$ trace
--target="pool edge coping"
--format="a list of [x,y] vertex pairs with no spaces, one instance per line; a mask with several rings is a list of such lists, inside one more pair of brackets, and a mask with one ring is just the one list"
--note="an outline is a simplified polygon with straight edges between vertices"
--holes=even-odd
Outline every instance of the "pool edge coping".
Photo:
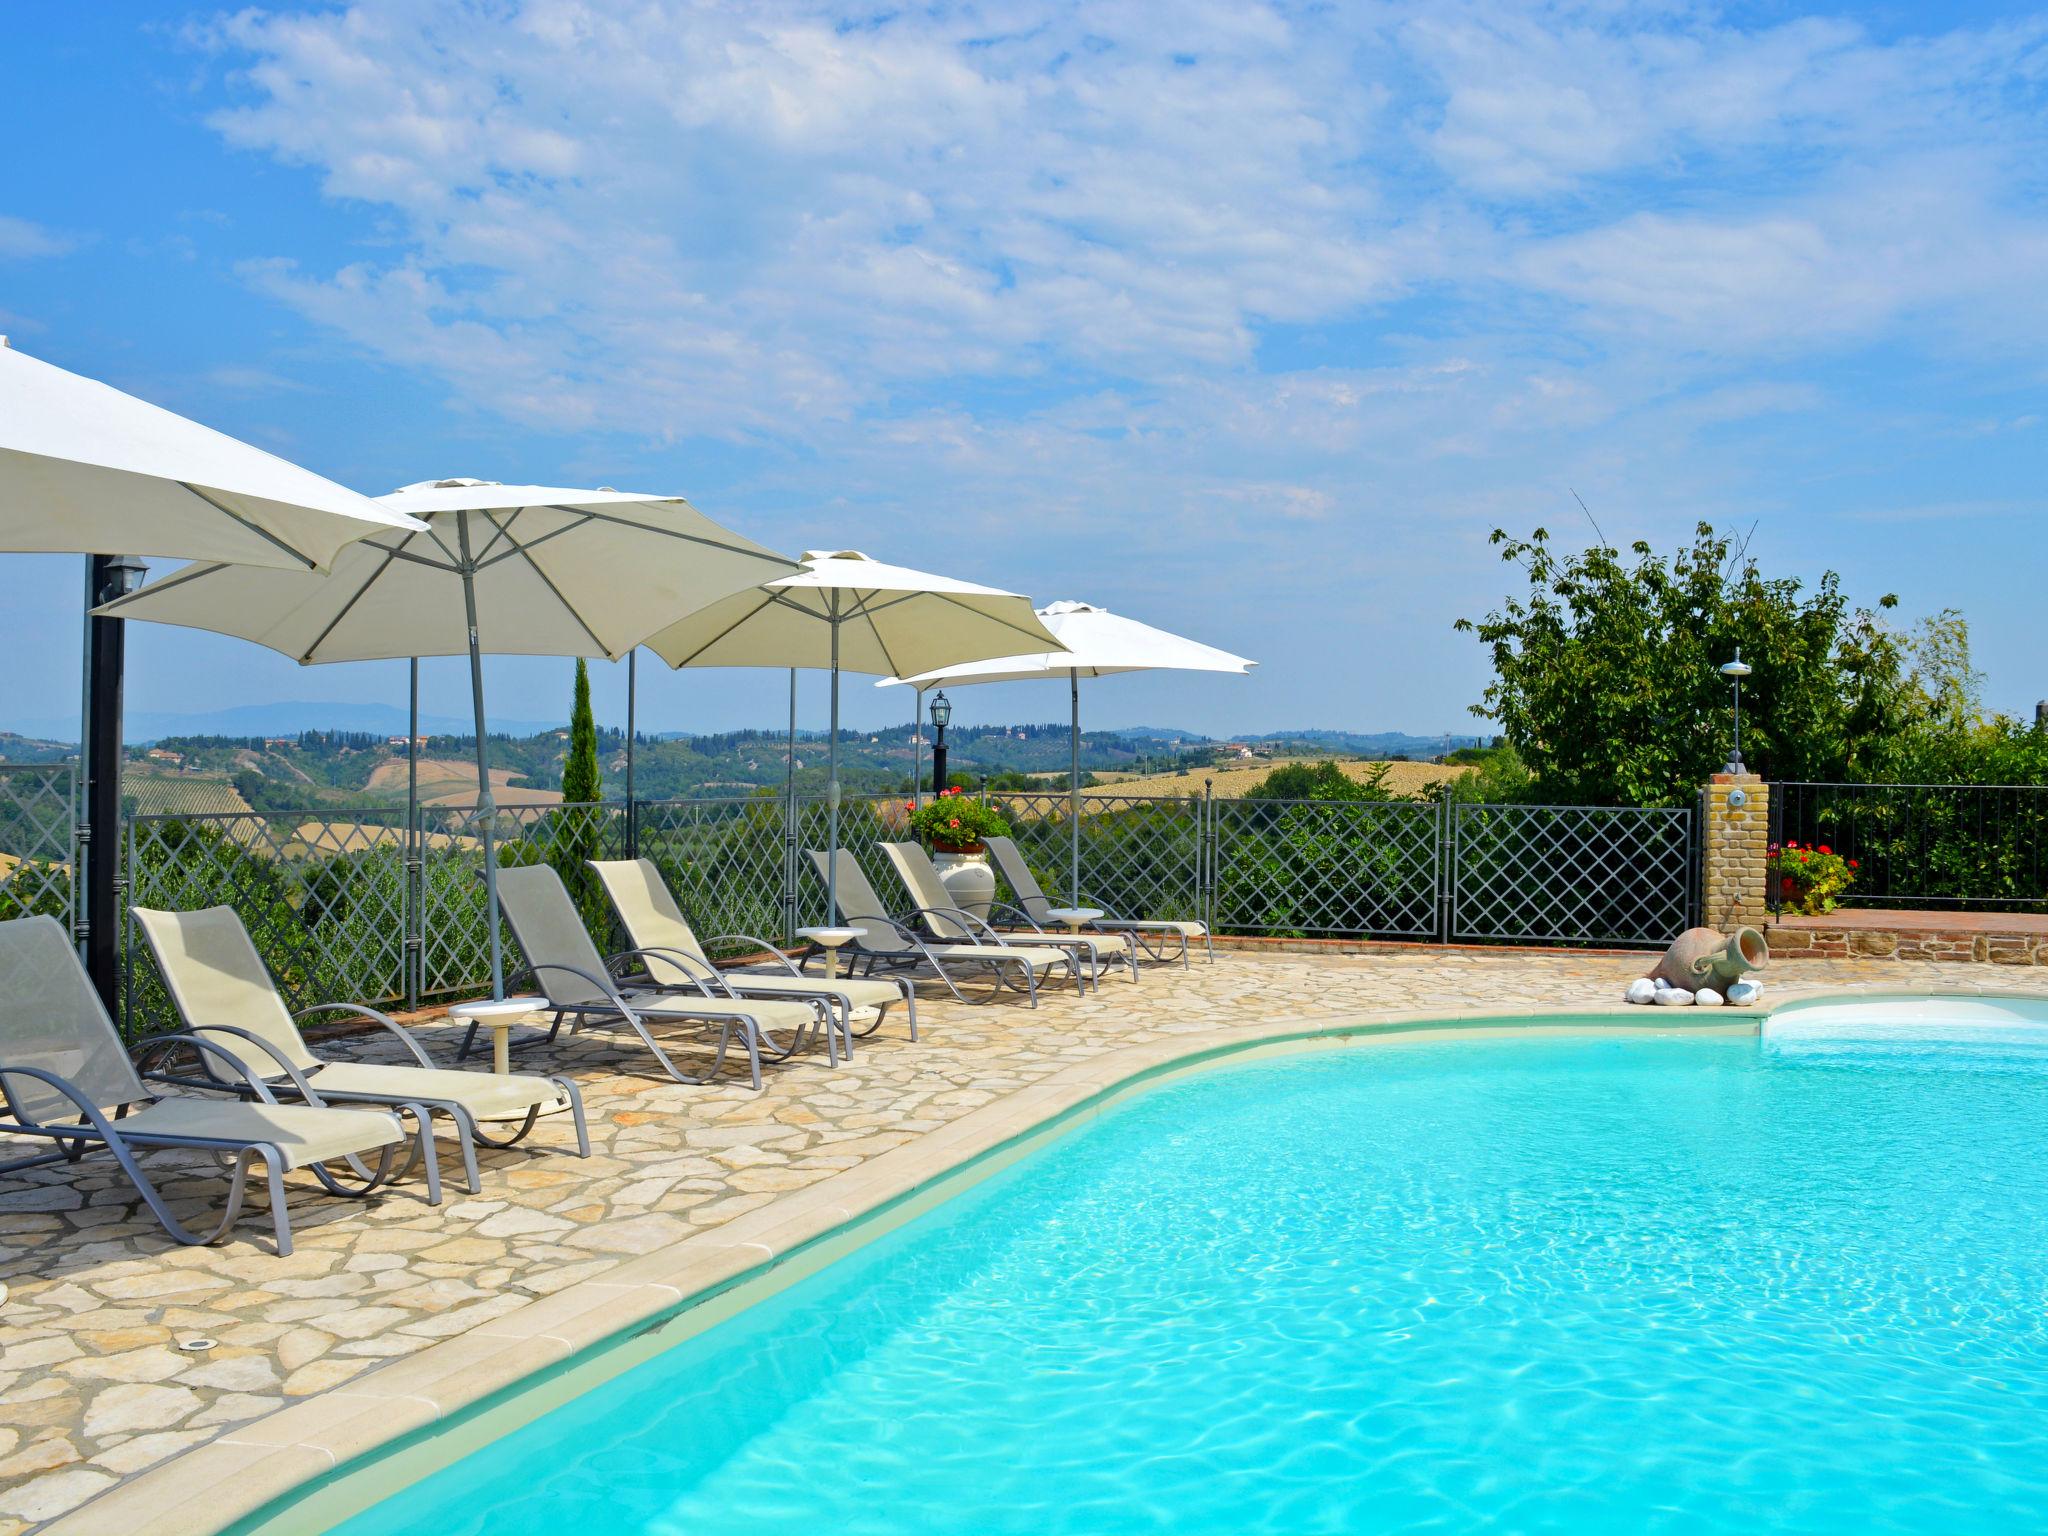
[[[1249,1058],[1393,1041],[1498,1038],[1524,1034],[1739,1035],[1757,1033],[1772,1014],[1835,998],[1828,990],[1749,1008],[1663,1010],[1623,1004],[1357,1012],[1190,1032],[1124,1046],[1067,1067],[890,1150],[719,1225],[529,1302],[515,1311],[245,1423],[111,1487],[39,1529],[39,1536],[93,1536],[116,1525],[164,1536],[260,1536],[329,1528],[291,1520],[309,1501],[350,1503],[343,1485],[365,1484],[398,1458],[486,1419],[553,1384],[576,1383],[520,1418],[528,1419],[790,1285],[1001,1171],[1022,1157],[1162,1081]],[[1972,998],[2044,1001],[2040,991],[1964,985],[1853,991],[1854,1001]],[[375,1495],[380,1498],[426,1475],[427,1467]]]

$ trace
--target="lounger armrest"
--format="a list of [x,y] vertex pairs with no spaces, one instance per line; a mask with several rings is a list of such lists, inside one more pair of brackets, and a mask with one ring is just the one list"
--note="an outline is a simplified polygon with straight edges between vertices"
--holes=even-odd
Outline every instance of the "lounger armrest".
[[392,1017],[362,1002],[351,1001],[343,1002],[338,1001],[315,1005],[292,1014],[295,1022],[320,1013],[344,1012],[360,1020],[377,1024],[398,1038],[420,1066],[431,1069],[436,1065],[418,1041]]
[[1082,907],[1099,910],[1103,918],[1121,922],[1134,920],[1126,916],[1106,903],[1084,893],[1076,904]]
[[19,1105],[7,1083],[9,1078],[24,1077],[35,1080],[55,1089],[70,1099],[76,1105],[85,1121],[104,1138],[111,1134],[109,1123],[103,1113],[79,1087],[63,1076],[41,1068],[0,1064],[0,1096],[4,1096],[14,1123],[24,1128],[46,1131],[53,1129],[46,1122],[32,1119],[20,1112]]
[[[846,912],[842,908],[842,922],[848,926],[866,923],[872,923],[891,928],[901,938],[923,943],[915,931],[896,917],[884,914],[861,914]],[[807,953],[824,953],[824,946],[813,944]]]
[[627,1002],[614,983],[615,979],[607,975],[594,974],[579,967],[560,962],[545,962],[530,966],[514,980],[521,980],[531,977],[547,998],[549,1008],[555,1006],[555,999],[541,978],[541,972],[558,972],[576,977],[601,991],[608,1002],[626,1018],[637,1019],[639,1015]]
[[999,912],[1008,913],[1020,920],[1022,924],[1034,932],[1043,933],[1049,932],[1027,912],[1021,908],[1006,902],[992,901],[990,905],[991,914]]
[[707,951],[713,946],[729,942],[742,942],[756,946],[762,952],[772,956],[791,974],[802,975],[780,946],[753,935],[741,933],[721,934],[705,941],[703,946]]
[[[893,917],[879,914],[855,914],[842,911],[843,921],[849,925],[864,923],[872,923],[884,926],[895,932],[899,939],[916,950],[927,962],[936,966],[936,959],[931,953],[925,939],[911,927]],[[823,953],[823,946],[812,945],[812,952]],[[857,940],[856,947],[865,947],[863,943]]]
[[[219,1057],[242,1079],[242,1084],[261,1102],[275,1104],[280,1102],[263,1077],[218,1042],[204,1038],[196,1032],[179,1032],[152,1036],[137,1046],[132,1053],[138,1074],[146,1080],[180,1083],[186,1080],[148,1070],[147,1061],[156,1053],[180,1045],[191,1047],[204,1056]],[[327,1107],[293,1064],[260,1036],[233,1026],[205,1026],[209,1032],[230,1035],[254,1045],[272,1058],[307,1104],[318,1107]]]
[[[653,971],[644,964],[644,957],[652,956],[673,964],[690,976],[690,981],[703,996],[714,997],[719,994],[712,989],[719,979],[716,968],[684,951],[656,947],[625,950],[606,958],[607,970],[621,981],[634,969],[628,962],[641,961],[639,969],[652,980]],[[667,990],[686,991],[682,984],[652,983]]]
[[[906,915],[916,917],[940,916],[959,922],[966,932],[966,941],[973,944],[1000,943],[1000,937],[987,922],[957,907],[916,907],[908,910]],[[944,942],[958,942],[947,938]]]

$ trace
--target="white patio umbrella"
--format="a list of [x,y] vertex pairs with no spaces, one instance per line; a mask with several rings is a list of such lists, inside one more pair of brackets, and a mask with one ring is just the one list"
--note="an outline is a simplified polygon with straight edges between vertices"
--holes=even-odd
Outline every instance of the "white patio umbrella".
[[96,611],[103,614],[175,624],[238,636],[283,652],[303,664],[463,654],[469,658],[494,995],[502,995],[496,872],[491,840],[495,803],[490,785],[481,658],[483,653],[620,658],[651,631],[683,614],[796,568],[793,561],[713,522],[681,498],[458,480],[418,483],[378,499],[383,508],[419,519],[420,531],[373,536],[341,551],[328,574],[262,570],[222,564],[195,565]]
[[1180,670],[1246,674],[1258,663],[1082,602],[1062,601],[1038,610],[1038,616],[1064,647],[1062,651],[1009,656],[884,679],[877,687],[908,685],[922,691],[978,684],[1066,676],[1070,691],[1070,902],[1080,902],[1080,679],[1151,670]]
[[0,337],[0,552],[127,554],[305,569],[326,567],[341,547],[367,534],[420,527],[414,520],[308,470],[133,396],[22,353]]
[[[141,574],[133,555],[229,561],[301,569],[324,568],[343,545],[365,534],[420,527],[413,520],[301,467],[143,400],[21,352],[0,336],[0,552],[88,555],[87,606],[107,595],[100,582]],[[119,844],[111,828],[96,825],[118,816],[122,653],[118,627],[98,631],[88,624],[79,774],[84,800],[84,836],[78,846],[88,964],[101,994],[112,1002],[115,915],[112,862]]]
[[[644,642],[672,667],[750,666],[830,669],[831,683],[828,789],[828,912],[836,914],[836,860],[841,792],[838,776],[840,671],[889,674],[946,666],[1014,652],[1019,643],[1058,652],[1060,645],[1022,595],[878,561],[858,551],[807,551],[797,571],[707,607],[653,634]],[[794,753],[794,700],[792,695],[791,749]]]

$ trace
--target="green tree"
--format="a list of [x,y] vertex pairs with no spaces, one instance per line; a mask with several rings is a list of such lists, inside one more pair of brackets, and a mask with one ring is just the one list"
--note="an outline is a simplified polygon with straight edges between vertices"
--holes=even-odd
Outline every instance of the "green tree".
[[602,796],[602,780],[586,663],[580,658],[576,663],[568,745],[561,777],[564,806],[553,814],[556,822],[548,839],[553,862],[592,932],[608,934],[610,923],[602,891],[587,861],[608,856],[605,832],[613,814],[597,804]]
[[561,787],[564,802],[571,804],[595,803],[602,797],[601,775],[595,722],[591,704],[588,674],[585,660],[578,658],[575,667],[569,743],[562,772]]
[[1463,804],[1499,804],[1526,801],[1534,797],[1535,786],[1532,775],[1512,747],[1506,745],[1495,748],[1462,749],[1446,760],[1471,766],[1472,771],[1443,781],[1433,790],[1432,799]]
[[1290,764],[1275,769],[1245,793],[1245,798],[1261,800],[1381,802],[1402,798],[1386,787],[1389,764],[1376,763],[1364,779],[1353,779],[1333,760],[1316,764]]
[[1528,591],[1480,620],[1457,623],[1489,648],[1495,674],[1474,714],[1497,720],[1544,798],[1566,803],[1669,805],[1688,803],[1701,783],[1727,760],[1731,690],[1717,670],[1739,647],[1754,671],[1743,687],[1743,755],[1748,767],[1777,779],[1881,778],[1899,762],[1927,705],[1909,670],[1907,648],[1874,611],[1851,609],[1831,571],[1809,590],[1795,579],[1767,577],[1708,524],[1701,523],[1692,544],[1664,560],[1642,541],[1631,546],[1632,561],[1606,545],[1561,558],[1540,528],[1526,541],[1495,531],[1505,559],[1524,568]]

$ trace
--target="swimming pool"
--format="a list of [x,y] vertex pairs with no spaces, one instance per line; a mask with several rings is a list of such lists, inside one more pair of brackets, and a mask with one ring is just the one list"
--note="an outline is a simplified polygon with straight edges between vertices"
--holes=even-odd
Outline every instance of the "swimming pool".
[[779,1533],[1496,1530],[2010,1530],[2048,1521],[2048,1461],[2037,1450],[2048,1394],[2048,1045],[2021,1037],[1815,1050],[1772,1033],[1759,1039],[1550,1039],[1384,1046],[1222,1070],[1157,1088],[877,1243],[438,1472],[340,1526],[350,1536],[467,1532]]

